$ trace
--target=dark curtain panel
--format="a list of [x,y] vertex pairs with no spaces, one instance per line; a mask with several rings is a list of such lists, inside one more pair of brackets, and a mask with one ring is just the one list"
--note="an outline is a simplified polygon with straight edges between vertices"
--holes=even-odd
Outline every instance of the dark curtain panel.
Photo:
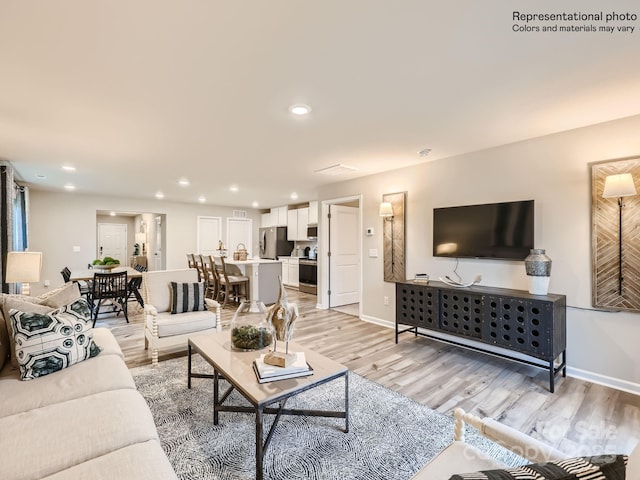
[[7,253],[14,250],[14,208],[15,188],[13,168],[8,162],[2,161],[0,164],[0,264],[2,293],[14,293],[15,288],[14,284],[8,284],[5,282],[6,274],[6,263]]

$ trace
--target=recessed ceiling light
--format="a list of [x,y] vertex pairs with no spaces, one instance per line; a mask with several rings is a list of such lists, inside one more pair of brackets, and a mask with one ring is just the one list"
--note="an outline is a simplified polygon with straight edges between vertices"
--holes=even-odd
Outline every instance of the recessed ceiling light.
[[233,192],[237,192],[239,190],[238,186],[234,185],[230,186],[229,190]]
[[111,211],[110,214],[110,216],[116,216],[116,212],[115,211]]
[[183,178],[178,181],[179,185],[184,186],[189,186],[190,184],[189,180],[185,178]]
[[300,116],[306,115],[310,113],[311,109],[312,108],[307,105],[303,104],[296,104],[289,107],[289,112],[295,115]]
[[76,171],[76,167],[69,165],[63,165],[62,168],[63,170],[71,172]]
[[425,148],[421,150],[417,153],[422,157],[424,157],[428,156],[431,151],[431,149],[429,148]]
[[206,197],[202,196],[201,195],[198,199],[199,202],[202,203],[206,202]]
[[158,191],[155,195],[156,198],[158,199],[162,199],[164,198],[164,194],[162,192]]
[[71,191],[75,190],[76,187],[72,184],[66,184],[65,186],[64,184],[64,189]]
[[344,174],[351,173],[358,170],[357,168],[346,165],[340,164],[336,164],[331,166],[321,169],[314,171],[314,173],[318,173],[323,175],[334,176]]
[[252,207],[254,208],[258,208],[259,204],[259,202],[255,201],[252,202]]
[[294,200],[298,199],[298,194],[296,192],[292,192],[294,193],[291,193],[290,197],[293,201]]

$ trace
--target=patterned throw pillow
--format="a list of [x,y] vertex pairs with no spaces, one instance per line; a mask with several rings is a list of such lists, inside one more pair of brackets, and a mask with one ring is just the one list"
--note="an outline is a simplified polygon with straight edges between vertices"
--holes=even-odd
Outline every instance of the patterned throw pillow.
[[204,282],[188,283],[184,283],[170,282],[171,290],[171,313],[174,314],[182,313],[192,311],[198,311],[205,310],[204,297]]
[[519,467],[497,470],[492,470],[454,475],[448,480],[587,480],[624,480],[627,461],[627,455],[598,455],[600,456],[572,458],[559,461],[530,464]]
[[26,312],[11,309],[10,314],[15,344],[15,352],[22,380],[31,380],[60,370],[74,364],[95,356],[100,352],[100,348],[93,342],[93,331],[90,310],[86,300],[81,298],[71,304],[63,306],[46,314]]

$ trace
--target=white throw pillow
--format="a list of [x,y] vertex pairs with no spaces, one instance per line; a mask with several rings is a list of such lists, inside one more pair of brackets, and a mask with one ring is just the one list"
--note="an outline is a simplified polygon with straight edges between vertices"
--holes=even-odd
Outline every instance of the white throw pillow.
[[93,340],[93,330],[89,306],[85,299],[81,298],[73,302],[48,313],[23,312],[15,309],[10,310],[11,323],[15,345],[15,355],[23,380],[31,380],[60,370],[94,356],[99,353],[100,349]]

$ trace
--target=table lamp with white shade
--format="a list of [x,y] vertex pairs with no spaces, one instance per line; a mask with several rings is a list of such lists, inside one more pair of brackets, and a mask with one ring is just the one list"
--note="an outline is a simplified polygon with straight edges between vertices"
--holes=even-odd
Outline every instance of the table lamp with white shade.
[[25,296],[30,294],[29,282],[39,282],[42,264],[42,252],[15,251],[7,253],[7,257],[6,276],[5,281],[8,283],[22,283],[22,292]]

